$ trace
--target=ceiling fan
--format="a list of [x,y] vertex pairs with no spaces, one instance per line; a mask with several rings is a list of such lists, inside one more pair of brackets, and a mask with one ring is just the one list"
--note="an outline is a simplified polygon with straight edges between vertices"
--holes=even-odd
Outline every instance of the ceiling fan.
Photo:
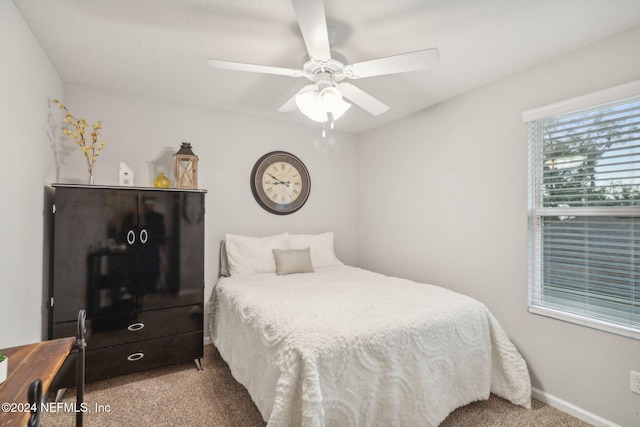
[[323,123],[330,121],[332,128],[335,121],[350,108],[351,104],[344,101],[345,98],[371,114],[377,116],[387,111],[389,107],[383,103],[352,84],[344,81],[346,79],[355,79],[414,71],[427,68],[439,62],[439,51],[434,48],[421,50],[357,63],[349,64],[343,56],[331,50],[331,42],[335,41],[336,29],[327,25],[324,8],[322,0],[291,0],[308,53],[308,58],[301,69],[292,69],[214,59],[209,59],[210,66],[219,69],[254,72],[295,77],[305,77],[312,82],[301,89],[279,108],[279,112],[291,112],[297,108],[312,120]]

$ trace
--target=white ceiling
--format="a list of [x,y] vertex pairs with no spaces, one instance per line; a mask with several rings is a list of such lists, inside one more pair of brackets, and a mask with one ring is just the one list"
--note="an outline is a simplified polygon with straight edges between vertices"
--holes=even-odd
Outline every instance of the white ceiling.
[[[211,58],[299,69],[306,51],[290,0],[13,0],[65,82],[79,83],[174,101],[287,121],[316,125],[299,112],[280,113],[276,110],[303,86],[308,83],[307,79],[220,70],[209,67],[207,60]],[[553,57],[640,24],[640,0],[324,0],[327,21],[340,30],[333,48],[353,63],[433,47],[440,50],[440,62],[435,68],[403,74],[374,77],[350,81],[389,106],[391,110],[375,118],[357,107],[352,108],[335,124],[338,130],[357,133],[374,128]]]

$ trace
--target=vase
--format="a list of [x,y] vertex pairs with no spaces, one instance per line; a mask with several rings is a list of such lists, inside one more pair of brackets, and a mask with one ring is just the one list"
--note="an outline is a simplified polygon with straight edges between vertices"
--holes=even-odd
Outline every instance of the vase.
[[92,172],[91,172],[89,176],[89,180],[88,183],[89,185],[93,185],[94,183],[94,176]]
[[169,188],[170,186],[170,180],[165,176],[163,172],[160,172],[153,182],[154,187],[159,188]]
[[8,357],[4,357],[6,358],[0,362],[0,384],[4,382],[7,378],[8,372]]

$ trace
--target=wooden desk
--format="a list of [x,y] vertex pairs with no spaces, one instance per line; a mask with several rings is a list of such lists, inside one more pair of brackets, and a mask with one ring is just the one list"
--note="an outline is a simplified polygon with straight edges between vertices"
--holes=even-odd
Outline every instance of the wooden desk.
[[[52,381],[70,352],[77,338],[68,337],[15,347],[3,350],[9,359],[7,380],[0,385],[0,404],[7,403],[28,404],[27,394],[30,382],[39,377],[42,381],[43,394],[47,391]],[[0,409],[0,426],[25,426],[29,418],[30,412],[8,412]]]

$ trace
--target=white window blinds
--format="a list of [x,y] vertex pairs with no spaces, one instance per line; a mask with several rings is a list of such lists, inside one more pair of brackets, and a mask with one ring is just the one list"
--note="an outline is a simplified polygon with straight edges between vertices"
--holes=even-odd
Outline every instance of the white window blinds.
[[529,310],[640,339],[640,95],[627,95],[624,99],[585,108],[585,97],[580,98],[582,108],[571,112],[570,102],[565,103],[564,113],[550,108],[555,114],[548,116],[527,112],[523,116],[529,120],[530,257]]

